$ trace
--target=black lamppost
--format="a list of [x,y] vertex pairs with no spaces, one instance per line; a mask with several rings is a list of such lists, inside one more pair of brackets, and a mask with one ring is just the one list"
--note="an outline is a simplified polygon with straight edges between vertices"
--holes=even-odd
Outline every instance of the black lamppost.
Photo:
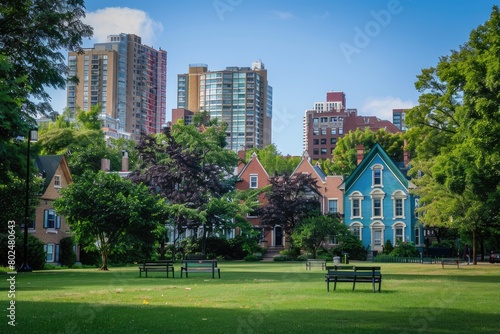
[[30,221],[29,212],[29,195],[30,173],[30,143],[38,140],[38,129],[30,129],[28,133],[27,161],[26,169],[25,204],[25,215],[24,228],[23,251],[23,264],[18,268],[17,272],[31,272],[32,270],[28,263],[27,257],[28,249],[28,225]]

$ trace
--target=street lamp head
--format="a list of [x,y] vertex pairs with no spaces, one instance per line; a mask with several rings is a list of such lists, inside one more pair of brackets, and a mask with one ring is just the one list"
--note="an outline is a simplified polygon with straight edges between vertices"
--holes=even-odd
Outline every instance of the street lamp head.
[[38,129],[36,128],[34,129],[30,129],[29,131],[29,135],[28,137],[30,142],[37,142],[38,140]]

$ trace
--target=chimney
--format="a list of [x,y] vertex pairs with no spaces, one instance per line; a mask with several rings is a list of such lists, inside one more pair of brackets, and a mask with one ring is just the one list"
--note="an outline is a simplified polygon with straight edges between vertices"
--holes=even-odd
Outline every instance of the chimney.
[[403,161],[405,169],[407,167],[408,167],[410,160],[410,155],[407,149],[407,142],[405,138],[404,142],[403,151]]
[[124,172],[128,172],[129,166],[128,152],[124,150],[122,150],[122,166],[121,171]]
[[237,175],[242,170],[245,165],[246,149],[242,146],[240,150],[237,152],[238,156],[239,159],[238,164],[236,171]]
[[101,170],[107,172],[111,171],[110,170],[110,160],[105,158],[102,158],[101,161]]
[[356,146],[357,154],[357,165],[359,165],[363,159],[364,157],[364,145],[362,144]]

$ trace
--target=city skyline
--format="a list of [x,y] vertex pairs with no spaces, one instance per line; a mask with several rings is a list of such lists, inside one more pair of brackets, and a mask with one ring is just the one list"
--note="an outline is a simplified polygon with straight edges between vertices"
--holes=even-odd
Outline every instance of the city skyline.
[[[171,110],[177,107],[177,75],[183,73],[191,63],[206,63],[213,71],[222,70],[229,66],[249,66],[254,60],[262,60],[268,71],[268,80],[273,89],[273,126],[272,141],[283,154],[302,155],[302,124],[305,110],[313,108],[315,102],[323,101],[326,91],[343,91],[346,95],[346,107],[357,109],[359,115],[377,116],[382,119],[392,120],[392,109],[409,108],[417,104],[419,94],[413,86],[422,69],[437,65],[439,57],[449,55],[451,50],[456,50],[468,40],[470,32],[489,19],[494,1],[471,2],[461,1],[420,2],[408,0],[359,2],[321,1],[306,2],[230,0],[167,2],[133,2],[128,0],[99,2],[94,0],[86,2],[87,16],[84,22],[94,27],[94,39],[84,41],[84,47],[90,47],[95,43],[104,41],[108,35],[124,33],[136,34],[142,38],[143,44],[167,51],[167,121],[171,119]],[[52,106],[60,113],[65,107],[66,91],[52,91]]]

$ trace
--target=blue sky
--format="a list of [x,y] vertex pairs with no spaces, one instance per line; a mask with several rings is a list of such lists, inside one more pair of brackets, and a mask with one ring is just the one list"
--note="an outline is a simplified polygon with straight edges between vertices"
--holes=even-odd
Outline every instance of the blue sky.
[[[110,0],[104,1],[90,0],[86,2],[87,12],[85,22],[94,26],[94,39],[84,41],[84,47],[92,47],[93,43],[105,41],[107,34],[134,33],[142,37],[143,44],[167,50],[167,120],[171,120],[171,109],[176,108],[177,74],[186,73],[190,63],[206,63],[209,70],[221,70],[228,66],[251,66],[252,61],[261,59],[267,69],[269,83],[273,88],[273,142],[283,154],[302,155],[302,126],[304,111],[312,108],[315,102],[325,101],[327,91],[345,91],[348,108],[356,108],[361,115],[372,115],[391,120],[392,108],[408,108],[417,104],[419,94],[413,86],[422,69],[435,66],[441,57],[449,54],[467,41],[471,30],[487,21],[495,1],[486,0],[478,1],[445,0],[439,1],[395,0],[352,1],[329,0],[296,1],[276,0],[218,0],[148,1]],[[53,106],[58,112],[65,108],[65,91],[55,91],[52,97]]]

